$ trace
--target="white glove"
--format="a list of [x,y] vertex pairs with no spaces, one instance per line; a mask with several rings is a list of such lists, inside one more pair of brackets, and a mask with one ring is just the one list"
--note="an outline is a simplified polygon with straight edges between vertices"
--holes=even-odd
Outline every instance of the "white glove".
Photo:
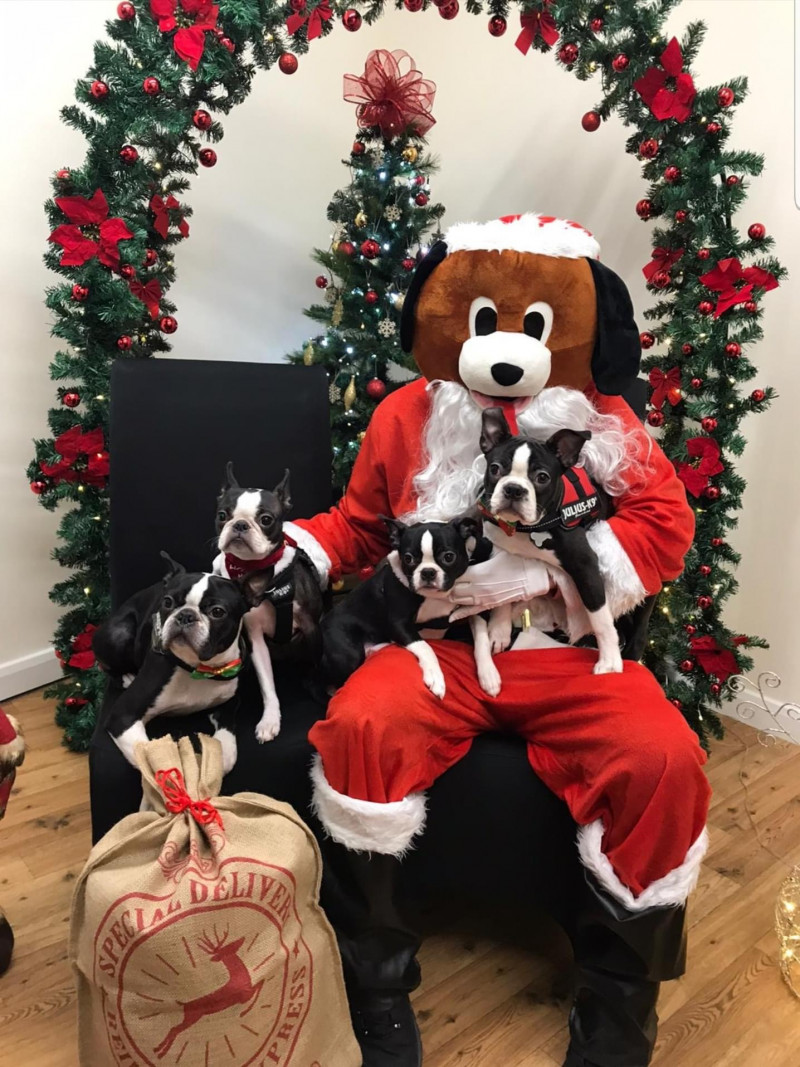
[[527,558],[500,551],[484,562],[470,567],[455,583],[449,598],[459,606],[450,616],[451,622],[503,604],[524,601],[547,594],[552,589],[548,566],[540,560]]

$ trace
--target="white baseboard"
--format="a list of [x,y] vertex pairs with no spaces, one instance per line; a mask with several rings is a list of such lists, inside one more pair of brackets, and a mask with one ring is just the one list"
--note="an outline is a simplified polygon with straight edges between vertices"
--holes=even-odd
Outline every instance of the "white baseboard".
[[61,676],[61,666],[51,645],[44,649],[18,658],[0,663],[0,700],[6,700],[54,681]]

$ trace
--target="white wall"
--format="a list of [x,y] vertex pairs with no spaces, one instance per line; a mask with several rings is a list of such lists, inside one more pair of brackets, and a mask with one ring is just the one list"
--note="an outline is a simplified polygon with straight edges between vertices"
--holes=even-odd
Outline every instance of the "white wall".
[[[353,107],[341,101],[342,73],[360,72],[369,49],[405,47],[439,86],[430,141],[443,166],[433,192],[447,207],[446,221],[489,217],[531,208],[579,219],[600,237],[604,259],[626,277],[638,308],[648,306],[640,269],[648,259],[650,227],[636,219],[632,205],[643,194],[636,161],[623,153],[624,128],[614,119],[593,135],[582,132],[579,119],[600,95],[597,83],[581,83],[539,53],[524,58],[515,50],[513,29],[501,40],[489,37],[483,17],[461,16],[446,24],[434,10],[416,15],[392,10],[374,26],[350,35],[337,25],[333,36],[315,44],[293,77],[261,73],[250,100],[226,119],[217,168],[199,174],[190,198],[195,210],[191,236],[178,253],[179,280],[171,292],[178,305],[177,357],[275,361],[310,332],[300,310],[316,297],[310,248],[327,242],[326,202],[348,173],[340,163],[354,137]],[[4,210],[0,319],[3,323],[0,488],[7,520],[0,527],[0,586],[5,597],[0,664],[45,648],[56,613],[45,594],[60,570],[48,560],[56,523],[35,502],[23,477],[33,435],[45,432],[45,412],[53,393],[46,366],[54,348],[41,295],[49,279],[40,259],[48,232],[42,208],[51,171],[82,159],[82,140],[60,124],[56,115],[91,60],[91,45],[115,10],[114,0],[4,0],[0,60],[7,89],[0,182]],[[800,589],[800,514],[788,459],[797,416],[794,389],[798,323],[791,283],[766,296],[766,337],[759,354],[764,379],[782,394],[770,413],[744,425],[751,444],[741,467],[750,482],[737,543],[745,555],[739,574],[743,589],[728,613],[732,625],[765,635],[774,645],[761,661],[783,673],[787,692],[800,694],[800,662],[794,652],[800,633],[794,608]],[[742,225],[760,219],[778,238],[778,252],[796,279],[800,276],[800,219],[792,198],[792,0],[688,0],[672,15],[671,28],[678,31],[690,19],[706,19],[710,31],[696,68],[701,84],[745,72],[750,76],[751,96],[737,113],[734,144],[766,153],[766,174],[755,182]],[[33,13],[38,27],[36,51],[19,45],[30,36]]]

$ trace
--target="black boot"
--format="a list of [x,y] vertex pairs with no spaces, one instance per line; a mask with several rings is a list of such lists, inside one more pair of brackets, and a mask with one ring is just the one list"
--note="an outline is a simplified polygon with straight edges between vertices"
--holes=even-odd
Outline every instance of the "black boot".
[[571,934],[575,958],[574,1000],[569,1021],[571,1040],[564,1067],[646,1067],[650,1062],[657,1035],[656,1005],[660,982],[682,976],[686,967],[685,907],[654,907],[639,912],[627,909],[599,887],[590,874],[583,872],[585,878]]
[[356,920],[347,934],[337,929],[354,1030],[363,1055],[363,1067],[422,1067],[421,1039],[408,995],[420,984],[420,970],[416,958],[420,940],[403,924],[395,908],[394,893],[399,862],[389,855],[348,853],[348,859],[353,881],[362,900]]

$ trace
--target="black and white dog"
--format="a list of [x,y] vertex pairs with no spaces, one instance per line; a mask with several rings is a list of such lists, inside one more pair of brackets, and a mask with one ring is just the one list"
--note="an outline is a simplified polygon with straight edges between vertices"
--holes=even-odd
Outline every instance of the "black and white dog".
[[[231,700],[236,692],[243,654],[242,625],[249,606],[245,593],[236,583],[208,573],[190,573],[162,552],[170,568],[163,581],[136,593],[93,633],[93,648],[98,662],[124,690],[113,705],[105,728],[128,760],[134,765],[136,744],[147,741],[146,722],[163,713],[182,714],[214,708]],[[215,736],[222,745],[224,774],[236,763],[237,748],[231,710],[211,717]]]
[[289,646],[303,658],[316,663],[320,653],[319,621],[322,610],[322,596],[318,575],[312,563],[283,528],[284,517],[291,507],[288,469],[274,490],[243,488],[237,482],[230,461],[226,469],[226,482],[217,501],[216,523],[220,553],[214,560],[212,572],[246,585],[253,607],[244,618],[263,701],[263,712],[256,728],[256,737],[260,743],[277,737],[280,727],[280,705],[276,690],[271,655],[267,639],[275,645]]
[[[530,539],[526,554],[540,558],[564,570],[573,581],[586,611],[597,642],[599,657],[594,669],[595,674],[622,672],[622,662],[618,635],[606,598],[605,587],[596,555],[586,538],[586,528],[597,520],[607,518],[611,511],[610,496],[590,482],[584,468],[576,466],[584,443],[591,437],[589,431],[559,430],[546,442],[513,436],[501,407],[483,410],[480,446],[487,460],[481,509],[485,517],[510,536]],[[510,642],[514,605],[505,605],[492,611],[490,626],[493,635],[503,634],[494,647],[507,647]]]
[[[374,574],[357,587],[322,620],[323,674],[334,686],[341,686],[364,661],[368,652],[387,643],[395,643],[411,652],[419,661],[425,685],[439,698],[445,696],[445,680],[433,647],[423,637],[423,632],[443,633],[448,628],[452,605],[447,597],[453,585],[471,563],[487,557],[490,546],[482,540],[481,520],[471,514],[446,522],[432,522],[409,525],[394,519],[385,519],[389,528],[392,551]],[[500,692],[500,677],[491,655],[486,620],[477,614],[470,619],[473,634],[476,666],[481,687],[491,696]]]

